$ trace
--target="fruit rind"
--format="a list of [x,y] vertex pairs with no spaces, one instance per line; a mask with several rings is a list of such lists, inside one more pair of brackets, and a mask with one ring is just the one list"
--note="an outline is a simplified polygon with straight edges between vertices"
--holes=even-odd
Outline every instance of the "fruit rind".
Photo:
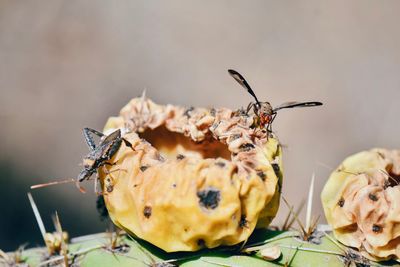
[[123,137],[132,144],[132,148],[122,145],[110,162],[115,164],[107,165],[99,171],[106,205],[111,218],[115,224],[129,232],[167,251],[194,251],[206,247],[211,248],[223,245],[234,245],[246,240],[256,226],[261,227],[268,225],[277,212],[282,180],[281,148],[277,138],[263,130],[251,128],[253,117],[237,115],[229,109],[220,109],[184,108],[170,105],[164,106],[156,104],[148,99],[138,98],[133,100],[121,110],[120,116],[110,118],[105,126],[104,133],[111,132],[117,128],[122,129]]
[[349,157],[332,173],[321,194],[321,198],[326,218],[328,222],[332,227],[336,238],[345,245],[355,247],[362,251],[371,258],[382,260],[389,257],[400,258],[400,188],[398,179],[400,172],[400,150],[373,149],[358,153]]

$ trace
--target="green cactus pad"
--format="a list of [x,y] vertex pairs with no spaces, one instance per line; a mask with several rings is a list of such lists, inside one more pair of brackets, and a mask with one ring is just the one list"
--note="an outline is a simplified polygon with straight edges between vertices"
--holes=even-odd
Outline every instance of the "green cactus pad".
[[[220,247],[216,249],[207,249],[195,252],[185,252],[167,253],[144,241],[134,239],[126,235],[119,238],[118,246],[113,252],[109,249],[110,245],[110,234],[105,233],[81,237],[72,243],[68,245],[68,255],[70,265],[76,264],[80,266],[165,266],[183,266],[187,267],[204,266],[233,266],[237,267],[246,266],[256,267],[261,266],[335,266],[344,266],[345,260],[343,248],[341,248],[323,234],[322,238],[314,240],[320,245],[302,241],[297,237],[297,232],[291,231],[286,232],[266,230],[256,230],[246,244],[244,248],[256,250],[251,254],[240,252],[240,246],[228,247]],[[48,259],[51,264],[63,266],[63,256],[55,256],[45,259],[46,251],[44,247],[24,250],[20,257],[24,263],[30,266],[38,266]],[[268,261],[262,258],[259,249],[269,246],[277,246],[281,249],[282,255],[274,261]],[[382,263],[370,262],[371,266],[385,266],[396,265],[396,261]],[[76,252],[84,252],[79,255],[73,256]],[[13,258],[12,253],[8,253],[9,258]],[[60,261],[54,261],[57,257]]]

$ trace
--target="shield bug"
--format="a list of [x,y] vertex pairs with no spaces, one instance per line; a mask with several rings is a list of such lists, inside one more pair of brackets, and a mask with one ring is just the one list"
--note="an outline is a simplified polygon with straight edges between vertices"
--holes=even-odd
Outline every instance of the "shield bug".
[[248,83],[242,75],[235,70],[229,69],[228,72],[241,86],[245,88],[248,92],[255,100],[255,102],[250,102],[245,111],[245,113],[247,116],[252,109],[254,113],[254,126],[264,129],[265,128],[270,132],[272,131],[271,126],[277,114],[277,111],[283,109],[287,108],[304,107],[308,107],[319,106],[323,103],[314,101],[310,102],[286,102],[274,108],[273,108],[269,102],[260,102]]

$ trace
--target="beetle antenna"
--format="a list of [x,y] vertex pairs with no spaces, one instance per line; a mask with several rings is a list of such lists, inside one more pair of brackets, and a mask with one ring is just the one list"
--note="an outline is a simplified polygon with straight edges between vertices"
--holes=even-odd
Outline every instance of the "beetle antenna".
[[258,99],[248,83],[242,75],[236,71],[232,69],[228,69],[228,73],[243,87],[247,90],[249,94],[253,96],[259,108],[261,105]]

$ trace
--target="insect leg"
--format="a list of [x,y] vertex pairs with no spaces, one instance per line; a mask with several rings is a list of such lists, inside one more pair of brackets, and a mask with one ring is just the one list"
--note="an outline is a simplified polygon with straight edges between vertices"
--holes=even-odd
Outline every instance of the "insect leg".
[[100,190],[98,190],[98,186],[100,181],[99,180],[99,176],[97,172],[96,175],[94,183],[94,192],[95,192],[97,196],[103,195],[103,191],[102,191],[100,186]]
[[[108,175],[114,172],[118,171],[122,171],[127,172],[127,170],[126,169],[118,168],[110,171],[106,169],[104,167],[103,169],[104,173]],[[117,162],[112,163],[106,162],[103,165],[103,168],[104,166],[104,165],[113,166],[117,164]]]
[[75,184],[78,189],[81,193],[86,193],[86,192],[85,188],[81,186],[79,181],[77,179],[75,183]]
[[[116,179],[112,174],[113,172],[122,171],[127,172],[127,170],[125,169],[119,169],[121,168],[115,169],[110,171],[104,168],[103,169],[103,170],[106,175],[106,177],[104,177],[103,184],[104,189],[105,187],[106,192],[103,192],[103,196],[105,193],[105,195],[112,192],[113,191],[114,183],[114,182]],[[110,177],[107,177],[108,176]]]
[[276,117],[277,113],[276,113],[272,114],[271,118],[272,117],[270,121],[270,124],[272,124],[272,123]]
[[128,170],[119,168],[114,170],[110,171],[106,169],[104,170],[103,170],[105,174],[110,175],[111,173],[120,171],[127,172],[127,171]]
[[270,122],[268,122],[266,129],[267,127],[267,133],[271,133],[272,131],[272,123]]
[[272,114],[271,120],[268,122],[267,129],[268,132],[272,132],[272,123],[274,120],[277,114],[278,113],[273,113],[275,114]]
[[252,102],[250,102],[247,107],[246,110],[246,112],[247,116],[249,112],[253,107],[254,109],[255,104]]
[[111,171],[105,170],[104,173],[108,175],[109,175],[114,172],[120,171],[127,172],[127,170],[126,169],[118,168],[116,169]]
[[134,149],[132,144],[133,143],[131,143],[127,140],[124,138],[122,138],[122,139],[126,146],[130,148],[134,151],[136,150]]

